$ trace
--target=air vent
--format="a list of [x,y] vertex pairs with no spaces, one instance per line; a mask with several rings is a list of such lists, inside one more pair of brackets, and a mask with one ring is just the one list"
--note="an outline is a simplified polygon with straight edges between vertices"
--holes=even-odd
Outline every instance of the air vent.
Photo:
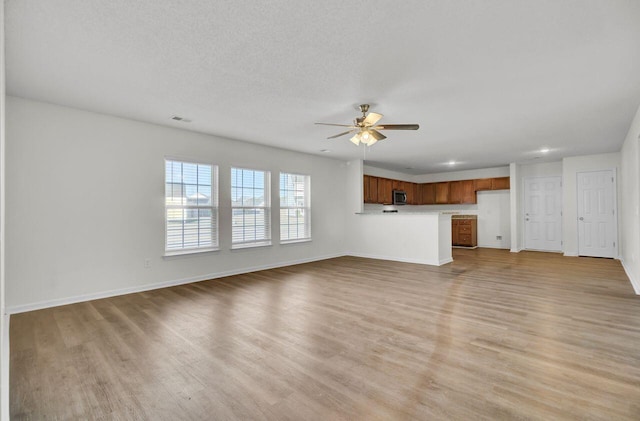
[[171,120],[187,123],[191,122],[191,120],[186,118],[174,115],[174,116],[171,117]]

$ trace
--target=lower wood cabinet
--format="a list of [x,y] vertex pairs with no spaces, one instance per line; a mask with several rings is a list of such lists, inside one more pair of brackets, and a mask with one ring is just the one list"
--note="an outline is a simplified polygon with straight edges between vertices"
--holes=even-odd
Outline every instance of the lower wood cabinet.
[[456,215],[452,217],[452,246],[477,247],[477,216],[473,215]]

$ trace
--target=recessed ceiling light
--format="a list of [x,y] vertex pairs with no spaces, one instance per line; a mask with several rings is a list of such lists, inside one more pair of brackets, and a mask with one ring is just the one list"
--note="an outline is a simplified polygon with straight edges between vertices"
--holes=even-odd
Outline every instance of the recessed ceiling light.
[[452,166],[456,164],[456,161],[452,160],[448,162],[448,165]]
[[551,150],[549,148],[545,147],[541,149],[540,152],[543,153],[547,153]]
[[332,151],[328,149],[323,149],[321,150],[320,151],[320,152],[325,153],[329,153]]

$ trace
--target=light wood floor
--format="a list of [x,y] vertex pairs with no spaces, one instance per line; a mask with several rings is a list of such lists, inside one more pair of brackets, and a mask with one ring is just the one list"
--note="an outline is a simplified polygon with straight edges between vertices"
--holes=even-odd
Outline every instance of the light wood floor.
[[11,316],[11,419],[167,419],[367,420],[452,419],[640,419],[640,297],[635,295],[618,261],[567,257],[545,253],[454,249],[454,263],[437,267],[347,257],[21,314]]

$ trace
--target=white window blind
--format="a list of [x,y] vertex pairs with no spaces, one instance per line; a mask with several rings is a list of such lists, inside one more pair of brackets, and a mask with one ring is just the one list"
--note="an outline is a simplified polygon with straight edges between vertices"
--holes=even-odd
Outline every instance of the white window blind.
[[271,245],[270,206],[270,173],[265,171],[237,168],[232,168],[231,179],[232,213],[232,248],[236,248],[267,245]]
[[214,249],[218,249],[218,242],[217,167],[213,165],[165,159],[165,212],[166,232],[165,250],[167,254]]
[[280,238],[282,243],[306,240],[311,239],[311,228],[310,217],[311,213],[310,202],[310,176],[285,173],[280,173]]

